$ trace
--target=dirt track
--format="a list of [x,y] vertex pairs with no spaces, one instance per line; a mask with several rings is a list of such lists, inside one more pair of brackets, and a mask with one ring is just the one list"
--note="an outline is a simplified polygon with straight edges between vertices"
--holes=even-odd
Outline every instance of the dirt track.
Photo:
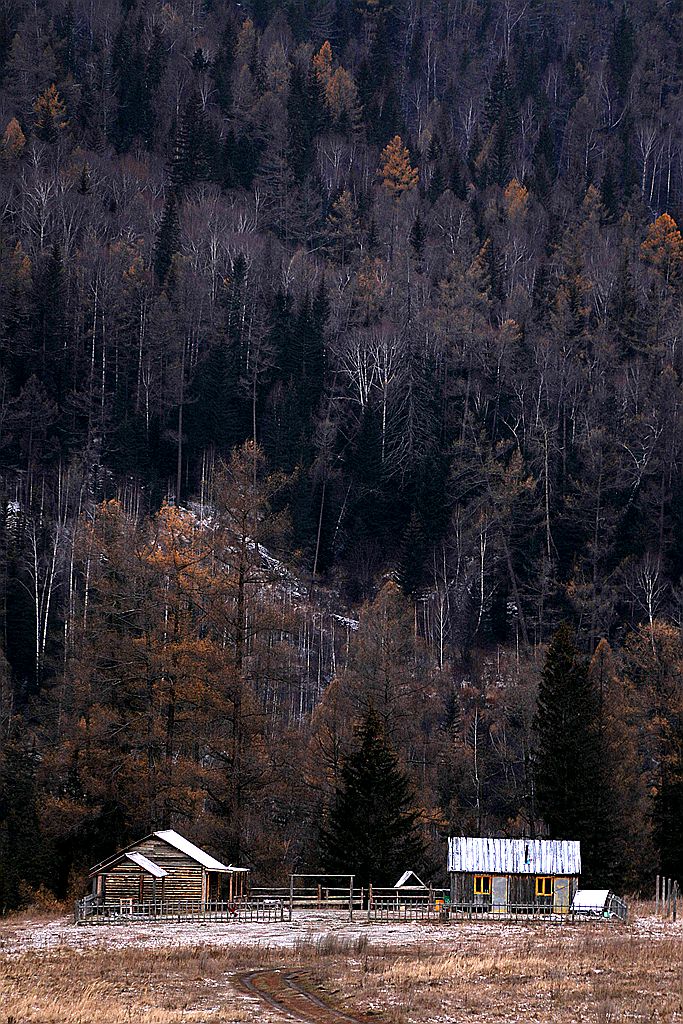
[[309,1024],[336,1024],[340,1021],[344,1021],[348,1024],[363,1024],[364,1017],[356,1017],[328,1005],[306,988],[302,980],[304,972],[276,969],[253,971],[240,976],[240,981],[246,989],[284,1017]]

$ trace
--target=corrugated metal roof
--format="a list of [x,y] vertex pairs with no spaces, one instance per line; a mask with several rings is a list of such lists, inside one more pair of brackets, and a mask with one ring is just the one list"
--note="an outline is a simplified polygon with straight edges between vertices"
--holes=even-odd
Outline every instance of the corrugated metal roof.
[[156,831],[154,835],[166,842],[196,861],[209,870],[227,872],[236,870],[233,868],[225,865],[220,862],[208,854],[173,830]]
[[450,837],[449,842],[448,867],[449,872],[486,872],[494,874],[568,875],[579,875],[581,871],[580,845],[579,841],[556,840],[484,838]]
[[156,878],[162,878],[167,876],[168,872],[148,859],[143,855],[137,852],[130,852],[125,854],[125,857],[142,868]]

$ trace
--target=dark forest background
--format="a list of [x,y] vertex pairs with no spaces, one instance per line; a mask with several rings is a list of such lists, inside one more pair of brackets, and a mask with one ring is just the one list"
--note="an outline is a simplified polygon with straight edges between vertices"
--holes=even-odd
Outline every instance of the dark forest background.
[[681,877],[683,801],[683,532],[681,303],[683,296],[683,3],[652,0],[298,0],[233,4],[216,0],[0,0],[0,904],[11,908],[45,888],[61,897],[81,890],[84,868],[137,835],[168,824],[270,878],[333,864],[329,835],[341,836],[352,762],[370,733],[397,773],[387,800],[399,800],[414,852],[437,878],[445,866],[445,834],[549,834],[583,839],[589,875],[622,891],[648,885],[656,869]]

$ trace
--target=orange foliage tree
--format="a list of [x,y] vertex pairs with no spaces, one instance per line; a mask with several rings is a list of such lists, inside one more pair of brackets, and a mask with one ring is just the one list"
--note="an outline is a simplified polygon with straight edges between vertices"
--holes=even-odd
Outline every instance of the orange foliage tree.
[[398,134],[387,145],[382,152],[380,159],[380,174],[383,180],[384,187],[394,200],[398,201],[404,194],[411,191],[417,186],[419,178],[418,170],[411,165],[409,151]]
[[641,254],[643,261],[654,269],[664,279],[667,284],[680,277],[683,266],[683,238],[676,222],[669,214],[664,213],[650,225],[645,241],[641,244]]

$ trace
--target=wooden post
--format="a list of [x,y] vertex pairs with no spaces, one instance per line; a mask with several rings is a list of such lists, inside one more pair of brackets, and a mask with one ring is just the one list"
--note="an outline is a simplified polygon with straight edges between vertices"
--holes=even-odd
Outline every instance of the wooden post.
[[655,901],[655,916],[658,916],[659,912],[659,899],[660,877],[658,873],[656,876]]
[[290,875],[290,888],[289,911],[289,919],[291,923],[292,917],[293,906],[294,890],[294,875]]
[[677,917],[677,905],[678,887],[678,883],[679,882],[675,881],[673,887],[672,919],[675,924]]
[[349,902],[349,920],[353,922],[353,898],[354,882],[355,876],[351,874],[350,879]]
[[373,899],[373,894],[372,883],[369,881],[368,890],[367,918],[369,921],[371,916],[371,911]]

